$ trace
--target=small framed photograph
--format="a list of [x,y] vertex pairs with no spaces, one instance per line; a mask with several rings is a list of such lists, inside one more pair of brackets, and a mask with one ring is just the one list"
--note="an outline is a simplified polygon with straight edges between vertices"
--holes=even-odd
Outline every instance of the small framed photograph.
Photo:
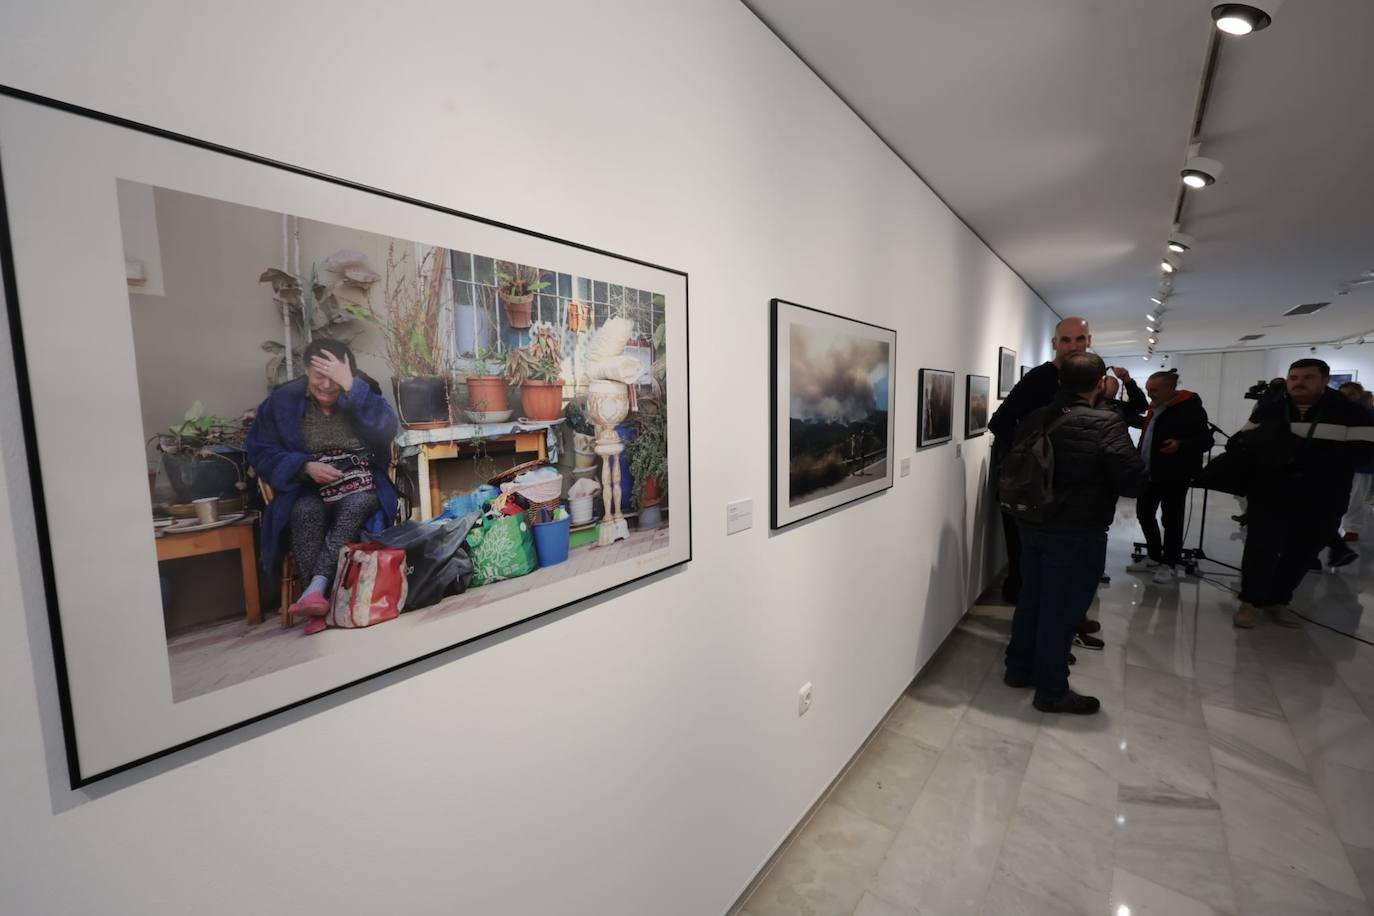
[[1003,400],[1009,395],[1017,380],[1016,372],[1017,366],[1017,351],[1003,347],[999,349],[998,398]]
[[949,442],[952,438],[952,426],[955,374],[951,371],[921,368],[919,373],[918,437],[917,448],[923,448]]
[[990,387],[991,381],[989,377],[978,375],[967,375],[966,380],[966,427],[965,438],[974,438],[982,435],[987,431],[989,415]]

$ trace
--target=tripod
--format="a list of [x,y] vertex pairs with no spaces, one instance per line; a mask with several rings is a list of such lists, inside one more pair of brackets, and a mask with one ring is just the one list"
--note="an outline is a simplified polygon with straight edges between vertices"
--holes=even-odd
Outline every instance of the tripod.
[[[1199,562],[1206,561],[1239,572],[1241,568],[1208,556],[1205,551],[1204,546],[1209,490],[1202,487],[1203,496],[1202,503],[1202,516],[1199,527],[1197,548],[1183,548],[1180,553],[1180,559],[1185,572],[1190,575],[1196,575]],[[1147,545],[1137,541],[1133,546],[1132,559],[1138,561],[1146,555]],[[1230,435],[1209,421],[1208,426],[1211,431],[1229,440]],[[1207,453],[1207,463],[1210,464],[1212,451],[1215,447],[1215,442]]]

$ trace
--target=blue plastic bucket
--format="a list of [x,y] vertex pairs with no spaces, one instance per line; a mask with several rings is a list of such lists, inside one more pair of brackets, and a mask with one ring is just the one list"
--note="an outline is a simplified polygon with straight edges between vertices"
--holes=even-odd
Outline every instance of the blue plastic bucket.
[[566,513],[562,519],[533,525],[533,537],[540,567],[548,567],[567,561],[569,554],[569,541],[571,518]]

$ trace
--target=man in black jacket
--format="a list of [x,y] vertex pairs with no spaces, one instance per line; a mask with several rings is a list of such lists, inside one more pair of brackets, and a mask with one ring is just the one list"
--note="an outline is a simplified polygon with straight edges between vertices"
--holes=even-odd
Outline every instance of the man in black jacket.
[[1053,507],[1039,523],[1019,521],[1023,588],[1013,616],[1012,637],[1007,652],[1005,682],[1012,686],[1036,686],[1035,708],[1050,713],[1092,714],[1100,708],[1099,700],[1072,692],[1068,684],[1069,651],[1075,630],[1093,601],[1105,561],[1107,534],[1119,496],[1136,496],[1145,482],[1145,470],[1118,412],[1094,407],[1103,395],[1106,368],[1101,358],[1088,352],[1063,356],[1057,370],[1061,388],[1049,405],[1031,413],[1017,431],[1018,440],[1067,413],[1067,418],[1049,434],[1054,454]]
[[[1052,338],[1053,359],[1030,370],[1017,383],[990,419],[988,426],[994,436],[992,459],[994,472],[1011,448],[1019,425],[1032,411],[1050,404],[1058,392],[1060,368],[1063,360],[1071,354],[1085,352],[1091,347],[1092,339],[1088,322],[1084,318],[1070,317],[1059,321]],[[1020,543],[1015,518],[1004,513],[1003,519],[1009,566],[1008,574],[1003,586],[1003,597],[1010,603],[1016,603],[1020,588]],[[1118,366],[1116,370],[1125,386],[1130,404],[1137,414],[1145,409],[1144,397],[1125,369]]]
[[[1203,456],[1214,444],[1208,417],[1200,398],[1193,392],[1178,388],[1176,371],[1161,371],[1152,374],[1145,382],[1151,407],[1141,423],[1140,453],[1149,473],[1149,482],[1137,501],[1137,514],[1147,547],[1147,557],[1127,567],[1129,572],[1150,572],[1156,584],[1175,583],[1182,548],[1185,509],[1190,483],[1202,468]],[[1163,537],[1155,515],[1162,507]]]
[[1345,512],[1355,469],[1374,460],[1374,420],[1359,406],[1327,386],[1330,372],[1325,361],[1301,358],[1290,366],[1284,395],[1260,400],[1232,449],[1251,441],[1258,443],[1251,458],[1255,471],[1248,495],[1248,520],[1242,567],[1240,606],[1233,619],[1236,627],[1253,627],[1267,608],[1280,625],[1297,628],[1301,621],[1289,607],[1294,591]]

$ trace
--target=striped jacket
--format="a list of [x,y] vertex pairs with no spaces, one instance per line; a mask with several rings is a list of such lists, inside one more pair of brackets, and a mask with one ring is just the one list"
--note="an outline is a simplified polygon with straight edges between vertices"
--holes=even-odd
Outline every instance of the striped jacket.
[[1285,424],[1295,439],[1293,477],[1275,483],[1281,486],[1297,485],[1304,495],[1333,510],[1347,506],[1353,475],[1356,469],[1374,460],[1374,421],[1368,412],[1333,389],[1328,389],[1303,417],[1287,395],[1261,400],[1254,409],[1243,431],[1267,424]]

